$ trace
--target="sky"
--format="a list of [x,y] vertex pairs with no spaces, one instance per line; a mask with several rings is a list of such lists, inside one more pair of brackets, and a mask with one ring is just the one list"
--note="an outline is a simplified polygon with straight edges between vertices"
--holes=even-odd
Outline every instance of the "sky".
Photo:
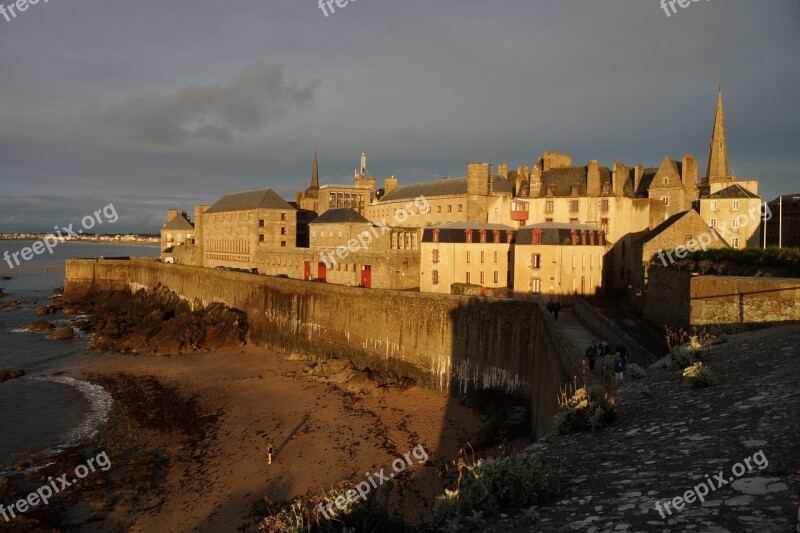
[[197,203],[210,204],[226,193],[268,187],[290,200],[309,185],[314,146],[318,146],[321,183],[350,183],[362,151],[368,155],[368,171],[379,179],[393,174],[404,184],[446,176],[463,176],[470,161],[532,166],[546,149],[570,154],[577,166],[595,158],[609,167],[616,158],[627,165],[657,166],[666,155],[678,161],[685,152],[697,156],[704,176],[718,87],[723,88],[730,163],[737,178],[759,178],[762,197],[800,192],[800,4],[797,0],[700,0],[667,15],[659,0],[424,0],[354,0],[326,15],[315,0],[137,0],[42,0],[7,20],[0,13],[0,232],[43,231],[76,222],[111,203],[120,215],[109,232],[158,232],[170,207],[191,210]]

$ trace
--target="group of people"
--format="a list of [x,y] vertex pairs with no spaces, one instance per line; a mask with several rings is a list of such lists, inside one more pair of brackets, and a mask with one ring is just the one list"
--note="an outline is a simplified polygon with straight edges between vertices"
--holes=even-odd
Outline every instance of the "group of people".
[[612,349],[607,341],[601,341],[599,345],[594,339],[586,350],[584,364],[584,374],[595,371],[595,367],[599,365],[600,375],[606,388],[612,385],[619,385],[623,380],[627,362],[629,359],[629,354],[625,345],[621,338],[616,348]]
[[559,302],[555,302],[551,299],[547,304],[546,307],[549,312],[553,315],[555,319],[558,319],[558,316],[561,309],[561,305]]

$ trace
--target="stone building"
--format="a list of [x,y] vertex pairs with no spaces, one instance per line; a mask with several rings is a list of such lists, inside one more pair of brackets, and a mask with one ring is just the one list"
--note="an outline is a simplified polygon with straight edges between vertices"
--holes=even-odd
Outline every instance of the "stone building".
[[[789,194],[775,199],[768,204],[772,217],[767,221],[766,236],[766,240],[767,246],[776,246],[800,248],[800,194]],[[763,242],[763,232],[762,234],[762,244]]]
[[633,275],[632,284],[634,291],[645,290],[650,261],[655,260],[667,266],[678,260],[686,257],[686,253],[682,251],[673,252],[674,249],[680,246],[693,250],[705,248],[710,249],[727,247],[727,244],[714,229],[710,227],[696,211],[692,209],[672,216],[651,230],[633,246],[632,251],[636,261],[642,268]]
[[366,168],[366,155],[362,152],[361,159],[361,169],[355,172],[353,185],[319,185],[319,171],[317,153],[315,148],[310,186],[305,192],[297,193],[297,204],[302,209],[312,212],[316,215],[323,215],[328,209],[350,208],[362,215],[366,208],[376,197],[376,179],[369,175]]
[[513,252],[514,258],[513,264],[514,290],[515,297],[558,301],[562,303],[571,303],[575,295],[590,296],[600,293],[603,281],[603,262],[606,251],[606,244],[602,230],[585,224],[569,224],[554,222],[545,222],[519,228]]
[[234,266],[244,268],[253,268],[258,261],[257,256],[272,249],[295,248],[297,231],[297,209],[269,188],[250,191],[228,194],[204,211],[195,222],[202,225],[202,238],[203,266],[209,267],[224,266]]
[[457,283],[492,288],[501,288],[510,287],[513,282],[513,260],[511,259],[515,234],[515,229],[508,225],[473,223],[449,223],[425,228],[423,232],[419,276],[419,287],[422,292],[451,293],[453,284]]
[[717,230],[729,246],[736,249],[743,249],[749,247],[758,247],[760,243],[760,232],[762,221],[762,201],[760,197],[746,189],[738,183],[734,184],[711,194],[706,198],[701,199],[699,203],[701,217],[713,228]]
[[195,227],[190,221],[188,214],[184,211],[179,213],[177,209],[168,209],[167,222],[163,225],[160,233],[161,241],[161,251],[167,261],[174,262],[172,255],[175,247],[190,245],[194,245],[195,231]]

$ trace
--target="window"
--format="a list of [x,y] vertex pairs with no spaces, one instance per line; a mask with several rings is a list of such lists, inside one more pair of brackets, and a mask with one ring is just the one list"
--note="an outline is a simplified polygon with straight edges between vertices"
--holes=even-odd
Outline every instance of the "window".
[[600,228],[604,233],[608,233],[609,219],[607,218],[601,218],[600,221]]
[[441,230],[436,229],[434,230],[433,231],[433,241],[434,243],[438,243],[439,241],[439,231]]
[[472,230],[466,230],[466,243],[472,243],[473,241],[472,234]]
[[606,213],[609,209],[609,200],[607,199],[602,199],[600,202],[600,210]]
[[470,272],[467,272],[466,275],[466,282],[468,285],[471,281],[471,277]]
[[441,206],[437,206],[437,213],[441,213],[442,211],[442,210]]
[[287,220],[287,214],[285,213],[281,213],[281,220],[283,221]]
[[439,273],[437,270],[433,270],[432,273],[432,283],[435,285],[439,283]]
[[554,211],[554,201],[552,200],[546,200],[545,205],[545,212],[548,213],[553,213]]
[[467,251],[466,254],[466,263],[470,263],[471,256],[471,252],[469,251]]
[[739,229],[739,222],[738,217],[732,219],[732,229]]
[[554,187],[552,186],[547,186],[546,189],[546,195],[549,196],[553,196],[554,194]]
[[458,212],[463,212],[463,206],[462,204],[458,204]]
[[533,229],[531,235],[531,242],[533,245],[537,245],[541,244],[542,240],[542,231],[539,229]]
[[735,248],[739,248],[740,241],[738,237],[733,237],[732,240],[732,247]]
[[259,242],[265,242],[265,235],[263,234],[259,234]]
[[281,227],[281,233],[279,234],[284,235],[288,234],[287,233],[287,231],[286,227]]
[[447,212],[450,213],[452,212],[452,205],[448,205],[447,208]]
[[493,276],[493,281],[495,284],[499,283],[499,273],[498,271],[494,271]]
[[540,294],[541,292],[541,279],[537,278],[531,278],[530,289],[531,289],[531,293],[536,294]]
[[259,219],[258,224],[259,227],[263,227],[265,226],[265,222],[264,219]]
[[738,200],[733,200],[732,205],[732,210],[734,211],[738,211],[740,208],[740,201]]
[[570,218],[570,224],[577,224],[579,223],[579,219],[577,218]]
[[607,182],[604,182],[602,185],[602,191],[601,191],[603,195],[610,194],[611,190],[611,184]]
[[545,222],[551,223],[555,220],[551,217],[549,217],[545,219]]
[[575,185],[572,185],[570,189],[570,192],[571,196],[575,197],[578,196],[579,192],[579,186]]
[[717,225],[717,219],[715,218],[711,218],[710,221],[710,226],[711,228],[715,228]]
[[432,262],[434,263],[438,263],[439,261],[439,250],[433,250],[432,253]]
[[486,252],[482,251],[480,253],[480,262],[483,263],[485,262],[485,253]]
[[664,185],[668,185],[669,183],[669,179],[668,177],[664,177],[662,180],[662,184]]
[[685,242],[687,243],[691,243],[693,240],[693,236],[691,235],[685,235]]
[[286,241],[281,241],[281,247],[286,247]]
[[533,269],[537,269],[541,268],[541,254],[531,254],[531,268]]
[[499,244],[500,242],[500,231],[498,230],[494,230],[493,233],[493,241],[495,244]]
[[718,209],[718,202],[715,200],[711,202],[711,210],[713,211],[717,211]]
[[498,252],[496,251],[495,250],[493,255],[494,259],[494,263],[497,263],[498,261]]
[[484,272],[482,270],[480,273],[480,283],[482,286],[485,282]]
[[569,208],[570,212],[574,213],[579,211],[579,200],[570,200],[569,204]]
[[669,197],[665,196],[661,198],[662,202],[669,207],[670,201]]
[[482,243],[486,243],[486,230],[480,230],[480,242]]

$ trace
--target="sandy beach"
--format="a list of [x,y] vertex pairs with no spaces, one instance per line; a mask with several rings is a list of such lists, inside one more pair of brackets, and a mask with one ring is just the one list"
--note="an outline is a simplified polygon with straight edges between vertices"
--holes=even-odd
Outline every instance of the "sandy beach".
[[[307,364],[254,346],[179,357],[106,356],[80,370],[92,381],[103,384],[117,399],[108,430],[101,435],[98,445],[107,447],[111,459],[158,449],[170,458],[165,479],[142,499],[110,510],[109,520],[131,531],[234,531],[246,522],[253,529],[252,510],[264,496],[276,501],[319,491],[346,480],[362,481],[367,473],[390,468],[391,462],[420,444],[430,456],[428,463],[412,465],[403,480],[392,481],[402,493],[403,515],[413,519],[417,510],[440,492],[444,464],[458,457],[458,452],[484,425],[485,419],[465,407],[455,406],[445,396],[416,388],[359,394],[333,384],[311,380],[301,374]],[[136,401],[127,392],[148,380],[177,391],[178,400],[172,399],[181,418],[173,423],[158,419],[170,417],[173,409],[157,397],[136,394]],[[268,466],[265,455],[269,442],[275,447],[273,463]],[[177,426],[186,419],[199,421],[179,432]],[[148,418],[142,410],[161,413]]]

